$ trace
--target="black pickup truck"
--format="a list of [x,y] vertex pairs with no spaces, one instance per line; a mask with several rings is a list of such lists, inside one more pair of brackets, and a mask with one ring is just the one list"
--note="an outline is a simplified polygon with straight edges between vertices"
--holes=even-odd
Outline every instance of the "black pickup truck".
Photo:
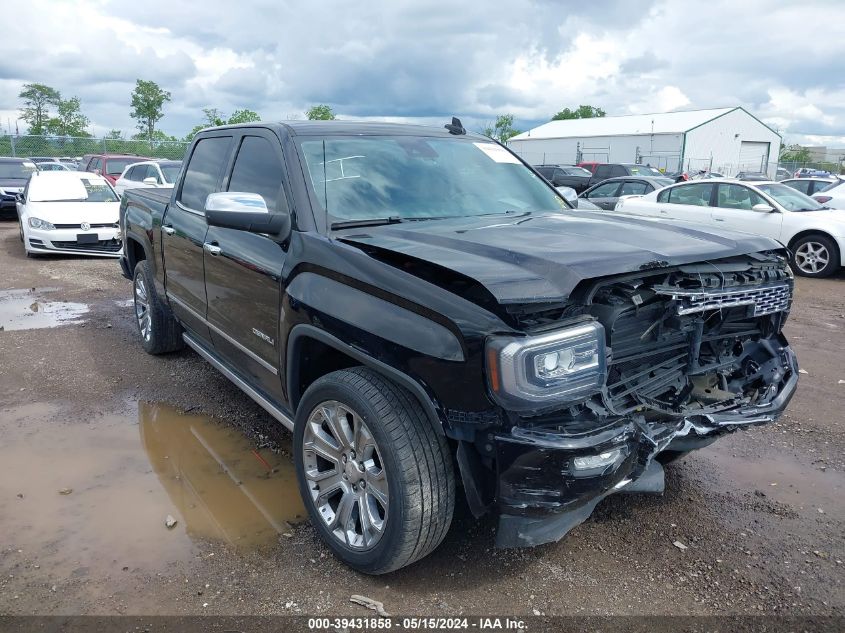
[[220,127],[201,132],[192,143],[172,194],[153,189],[129,189],[122,200],[123,272],[132,282],[141,344],[154,355],[188,344],[292,432],[299,487],[315,528],[340,559],[366,573],[384,573],[412,563],[436,549],[450,527],[458,482],[474,515],[493,512],[499,517],[498,545],[511,548],[555,541],[589,516],[600,499],[614,493],[663,491],[663,463],[742,427],[770,422],[781,414],[798,385],[797,362],[781,331],[791,306],[794,282],[782,246],[768,238],[707,231],[688,225],[573,210],[543,178],[503,146],[465,131],[457,120],[444,128],[344,122],[293,122]]

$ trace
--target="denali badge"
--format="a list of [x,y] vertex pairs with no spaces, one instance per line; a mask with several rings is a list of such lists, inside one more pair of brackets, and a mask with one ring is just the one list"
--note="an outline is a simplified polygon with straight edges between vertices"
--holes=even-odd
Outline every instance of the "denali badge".
[[270,337],[256,328],[252,328],[252,332],[258,337],[262,339],[273,346],[275,340]]

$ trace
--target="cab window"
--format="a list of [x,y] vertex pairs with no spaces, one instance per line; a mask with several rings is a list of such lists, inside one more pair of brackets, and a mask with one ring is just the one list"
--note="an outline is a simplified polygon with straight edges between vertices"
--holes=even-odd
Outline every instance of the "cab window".
[[761,196],[749,188],[742,185],[734,184],[720,184],[718,194],[718,207],[722,208],[744,210],[751,210],[754,205],[761,204],[768,204]]
[[281,196],[282,204],[279,204],[283,173],[282,163],[275,148],[267,139],[257,136],[246,136],[243,140],[237,156],[229,183],[228,190],[234,192],[243,192],[256,193],[262,196],[269,212],[273,213],[280,207],[284,207],[283,196]]
[[646,193],[651,190],[650,186],[644,182],[640,181],[628,181],[623,183],[622,187],[619,194],[620,196],[631,195],[641,195]]
[[204,211],[206,199],[209,194],[219,190],[218,186],[229,155],[232,137],[208,137],[199,140],[195,146],[186,170],[180,194],[179,200],[185,207],[199,211]]
[[711,183],[694,183],[696,184],[681,185],[661,192],[658,196],[658,202],[667,202],[671,204],[681,204],[695,206],[709,206],[714,185]]
[[615,197],[617,189],[619,188],[619,182],[610,182],[606,183],[602,183],[589,193],[587,194],[586,198],[600,198]]

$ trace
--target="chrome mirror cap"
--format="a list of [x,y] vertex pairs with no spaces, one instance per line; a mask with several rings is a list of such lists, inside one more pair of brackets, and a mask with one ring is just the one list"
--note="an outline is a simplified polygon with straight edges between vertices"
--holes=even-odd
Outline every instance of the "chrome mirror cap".
[[269,213],[266,203],[262,196],[258,194],[246,192],[218,192],[209,194],[206,200],[205,207],[206,211],[227,211],[257,213]]

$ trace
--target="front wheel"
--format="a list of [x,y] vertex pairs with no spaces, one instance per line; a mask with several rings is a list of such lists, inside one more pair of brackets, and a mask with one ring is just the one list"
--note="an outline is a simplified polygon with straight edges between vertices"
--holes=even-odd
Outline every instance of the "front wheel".
[[359,367],[334,372],[320,378],[308,388],[298,408],[294,434],[295,461],[300,490],[313,525],[336,556],[355,569],[368,574],[383,574],[408,565],[432,552],[444,538],[450,526],[455,502],[454,472],[448,443],[410,393],[369,369]]
[[809,277],[827,277],[833,274],[840,266],[840,254],[834,241],[825,235],[811,234],[796,241],[793,245],[792,266],[796,274]]

